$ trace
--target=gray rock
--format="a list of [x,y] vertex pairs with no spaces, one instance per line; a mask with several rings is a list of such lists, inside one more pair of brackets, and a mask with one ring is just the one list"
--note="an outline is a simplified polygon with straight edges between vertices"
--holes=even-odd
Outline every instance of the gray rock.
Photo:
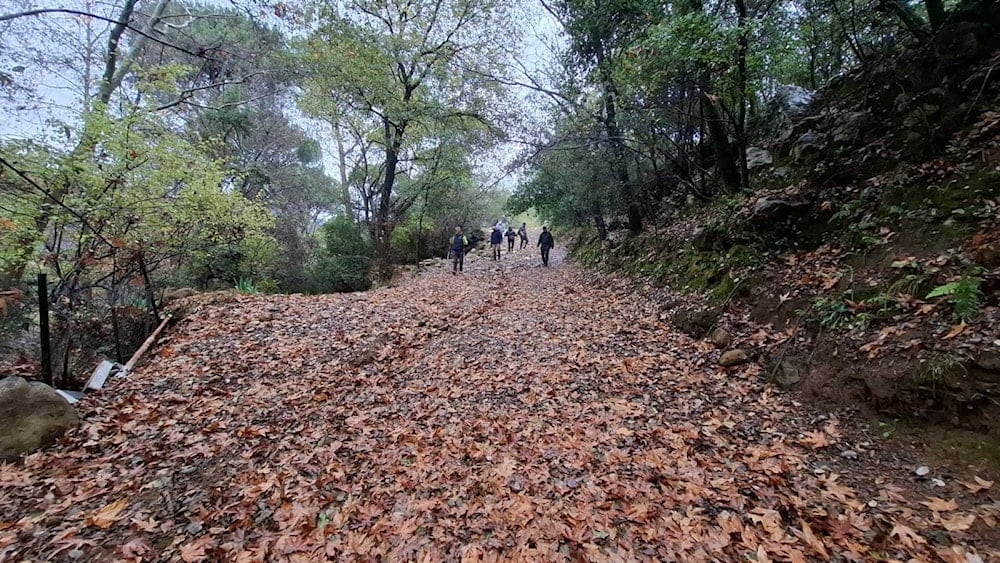
[[53,443],[69,429],[79,424],[80,419],[75,409],[51,387],[40,382],[31,382],[19,377],[9,377],[0,381],[0,461],[13,461],[23,454],[29,453]]
[[725,329],[717,328],[710,333],[710,341],[717,347],[721,349],[728,348],[732,341],[731,335]]
[[803,162],[808,160],[812,157],[821,155],[826,148],[826,143],[822,137],[812,129],[802,134],[795,142],[791,149],[790,153],[794,161],[799,162]]
[[755,203],[751,218],[754,223],[765,223],[780,220],[792,215],[795,215],[807,210],[811,205],[808,201],[796,199],[773,197],[760,197]]
[[749,361],[749,358],[745,351],[741,349],[734,349],[723,353],[718,362],[721,367],[731,367],[743,364]]
[[850,145],[860,140],[864,131],[869,128],[869,123],[871,120],[871,114],[867,111],[860,111],[856,112],[849,112],[841,115],[831,133],[832,139],[835,144],[846,145]]
[[793,122],[798,118],[804,115],[815,98],[814,92],[795,85],[783,85],[776,88],[773,96],[765,104],[759,122],[761,135],[765,138],[771,137],[776,138],[787,138],[793,126]]
[[747,164],[747,169],[754,169],[763,166],[773,164],[773,158],[770,152],[760,147],[748,147],[746,152]]
[[858,458],[858,454],[856,451],[852,450],[843,450],[840,455],[845,458],[848,459],[856,459]]
[[670,317],[673,324],[678,328],[687,334],[696,338],[700,338],[704,337],[721,316],[721,310],[717,308],[707,308],[694,310],[680,309],[673,312]]

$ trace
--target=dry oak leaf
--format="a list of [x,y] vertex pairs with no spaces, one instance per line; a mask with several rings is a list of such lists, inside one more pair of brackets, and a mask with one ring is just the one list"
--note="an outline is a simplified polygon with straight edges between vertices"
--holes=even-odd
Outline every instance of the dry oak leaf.
[[949,340],[957,336],[963,332],[967,326],[964,321],[959,324],[952,326],[950,331],[946,335],[941,338],[944,340]]
[[812,449],[818,449],[829,446],[830,442],[828,441],[827,436],[823,431],[808,431],[804,433],[805,437],[800,439],[799,438],[799,443],[809,447]]
[[116,521],[118,516],[128,505],[128,498],[122,498],[101,508],[91,515],[88,515],[85,520],[87,524],[103,529],[107,529]]
[[958,504],[954,499],[946,500],[936,497],[929,497],[929,501],[923,501],[919,502],[935,512],[946,512],[956,510],[958,509]]
[[181,559],[187,563],[193,563],[205,560],[208,556],[206,554],[206,549],[214,545],[213,540],[209,537],[201,537],[180,547],[180,553]]
[[968,513],[966,514],[957,514],[949,519],[942,519],[941,522],[945,529],[952,532],[969,530],[976,518],[975,514]]
[[974,494],[991,488],[994,482],[985,480],[977,476],[974,476],[975,483],[970,483],[963,481],[957,481],[962,485],[967,488],[970,492]]
[[889,535],[891,537],[896,537],[906,548],[914,548],[916,544],[926,544],[926,540],[912,529],[902,524],[895,524]]

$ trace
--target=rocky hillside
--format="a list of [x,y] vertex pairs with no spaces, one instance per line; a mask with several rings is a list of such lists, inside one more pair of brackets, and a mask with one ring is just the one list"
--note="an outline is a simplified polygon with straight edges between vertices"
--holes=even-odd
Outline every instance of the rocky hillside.
[[999,27],[985,15],[943,29],[938,37],[834,82],[815,96],[794,88],[782,90],[758,128],[759,146],[747,151],[754,176],[754,192],[706,203],[690,201],[663,214],[656,229],[639,237],[614,236],[608,241],[580,240],[575,253],[582,260],[637,275],[660,299],[677,326],[701,338],[720,328],[731,334],[733,343],[766,366],[765,376],[818,400],[848,405],[868,405],[884,435],[946,427],[949,445],[964,458],[1000,464],[1000,213],[1000,79]]

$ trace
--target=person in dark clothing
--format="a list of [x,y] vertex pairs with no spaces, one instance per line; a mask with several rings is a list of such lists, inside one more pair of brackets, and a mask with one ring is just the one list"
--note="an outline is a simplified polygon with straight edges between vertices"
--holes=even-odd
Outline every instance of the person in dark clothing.
[[461,227],[456,227],[454,234],[451,240],[451,246],[450,251],[452,256],[453,266],[453,275],[457,275],[457,272],[462,271],[464,263],[464,258],[465,250],[468,245],[468,241],[467,237],[463,235]]
[[508,253],[512,252],[514,248],[514,243],[517,236],[516,232],[514,231],[512,227],[508,227],[508,229],[505,234],[508,244]]
[[528,246],[528,236],[526,227],[526,223],[522,223],[522,224],[518,230],[518,234],[520,238],[520,242],[519,249],[523,249]]
[[492,252],[492,260],[499,260],[501,256],[501,245],[503,238],[503,233],[498,227],[494,227],[491,236],[490,240]]
[[541,250],[543,266],[549,266],[549,252],[554,246],[554,239],[552,235],[545,226],[543,226],[541,235],[539,237],[537,245]]

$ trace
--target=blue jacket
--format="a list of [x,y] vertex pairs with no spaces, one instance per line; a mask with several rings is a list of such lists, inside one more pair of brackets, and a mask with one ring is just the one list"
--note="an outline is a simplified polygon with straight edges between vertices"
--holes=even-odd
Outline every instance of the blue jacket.
[[494,229],[491,234],[491,244],[501,244],[503,238],[503,234],[501,231]]

